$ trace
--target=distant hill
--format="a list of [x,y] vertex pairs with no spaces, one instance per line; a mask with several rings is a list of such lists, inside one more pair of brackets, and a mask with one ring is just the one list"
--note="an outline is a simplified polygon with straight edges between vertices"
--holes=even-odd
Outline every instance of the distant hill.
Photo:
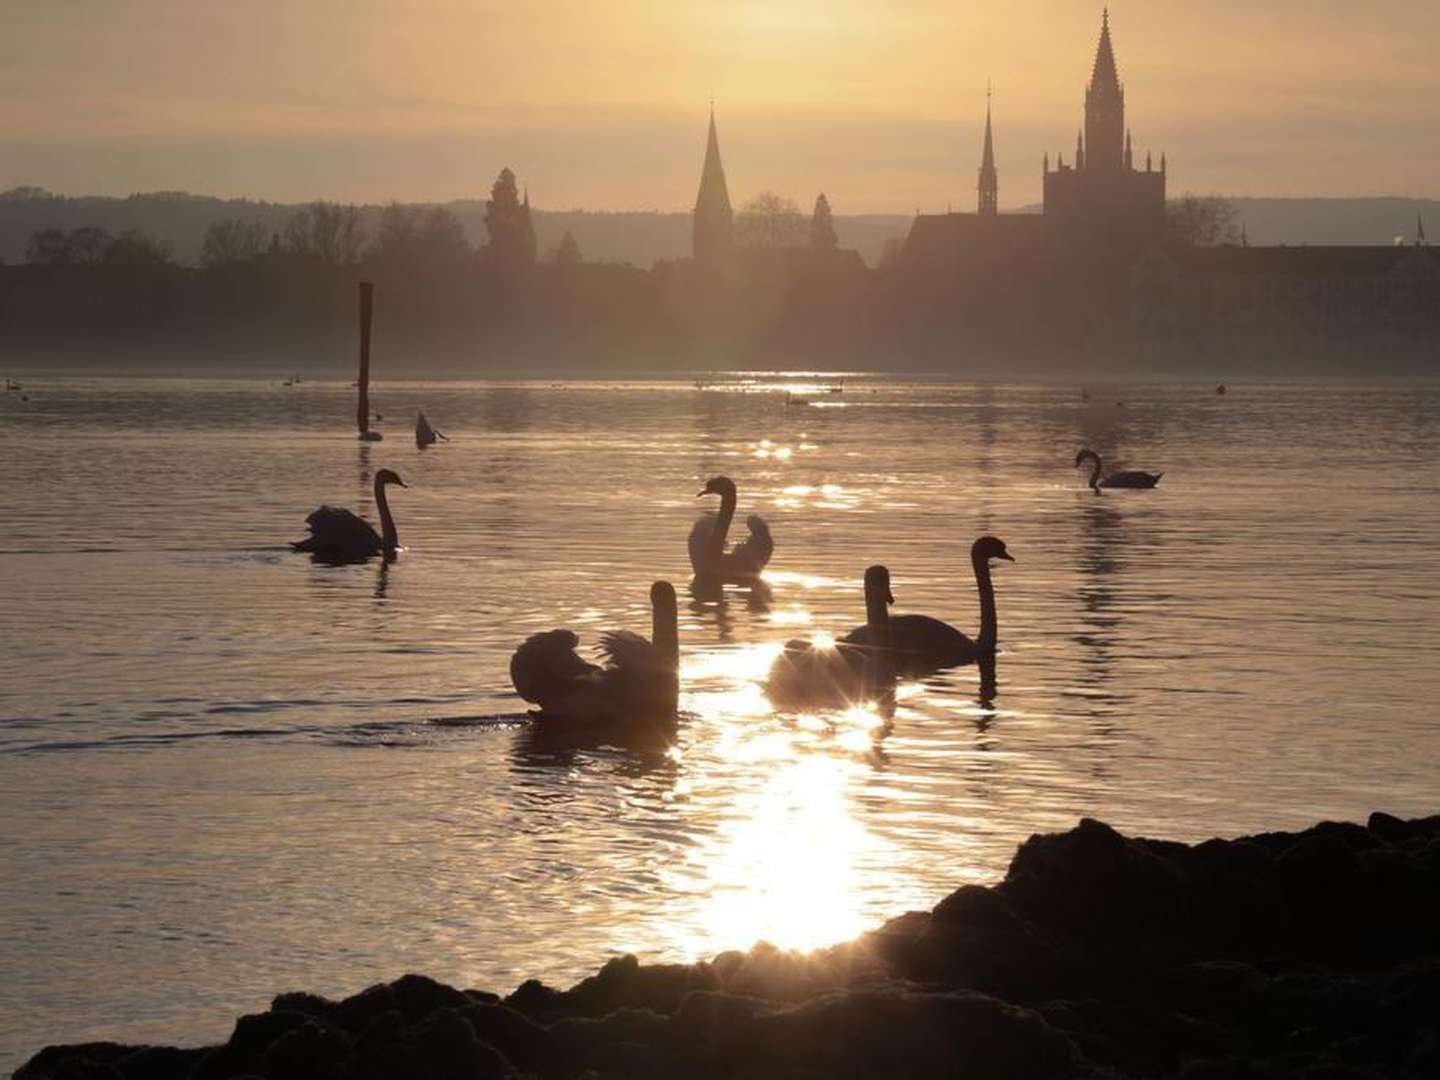
[[[228,217],[258,222],[268,231],[279,233],[298,206],[241,199],[223,199],[177,192],[159,192],[123,197],[59,197],[34,189],[15,189],[0,195],[0,261],[21,262],[31,233],[40,228],[98,225],[114,233],[135,229],[167,243],[177,261],[195,263],[205,231],[214,222]],[[1440,242],[1440,201],[1397,198],[1234,198],[1252,244],[1389,244],[1397,235],[1413,239],[1417,213],[1421,213]],[[688,256],[691,244],[690,214],[652,211],[600,212],[579,210],[559,211],[536,209],[533,213],[540,251],[556,247],[566,231],[572,232],[586,260],[625,262],[645,269],[658,260]],[[836,215],[835,224],[842,246],[857,249],[869,265],[875,265],[888,238],[905,236],[912,218],[902,214]],[[483,200],[461,200],[442,204],[458,216],[472,245],[485,242]],[[372,235],[381,209],[377,204],[361,208]]]

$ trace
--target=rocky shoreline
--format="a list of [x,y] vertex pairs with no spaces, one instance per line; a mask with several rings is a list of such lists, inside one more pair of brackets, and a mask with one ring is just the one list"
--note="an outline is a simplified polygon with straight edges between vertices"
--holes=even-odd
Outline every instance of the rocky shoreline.
[[1021,845],[1000,885],[962,887],[927,912],[909,912],[852,942],[804,955],[761,946],[691,965],[641,965],[632,957],[617,959],[566,992],[528,981],[507,998],[410,975],[337,1002],[304,993],[281,993],[267,1012],[243,1016],[222,1046],[183,1049],[98,1043],[45,1048],[13,1075],[18,1080],[411,1080],[732,1077],[760,1080],[859,1077],[1063,1078],[1306,1078],[1440,1077],[1440,816],[1407,821],[1376,812],[1365,825],[1325,822],[1304,831],[1186,844],[1129,837],[1088,818],[1066,833],[1034,836]]

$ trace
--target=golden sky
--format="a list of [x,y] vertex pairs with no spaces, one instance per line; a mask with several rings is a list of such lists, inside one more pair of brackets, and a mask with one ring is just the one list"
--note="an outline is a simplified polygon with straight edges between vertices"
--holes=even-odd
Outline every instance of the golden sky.
[[[1002,208],[1037,202],[1042,152],[1072,154],[1100,20],[1100,4],[1075,0],[1027,0],[1026,4],[863,0],[621,0],[495,4],[458,0],[0,0],[0,188],[29,182],[68,194],[170,189],[291,201],[319,197],[369,201],[480,197],[502,165],[514,167],[539,207],[681,210],[694,204],[709,99],[714,96],[733,201],[769,188],[807,205],[823,189],[838,212],[972,209],[987,80],[992,79]],[[1137,150],[1168,151],[1173,193],[1440,195],[1440,0],[1123,0],[1111,7],[1112,29]]]

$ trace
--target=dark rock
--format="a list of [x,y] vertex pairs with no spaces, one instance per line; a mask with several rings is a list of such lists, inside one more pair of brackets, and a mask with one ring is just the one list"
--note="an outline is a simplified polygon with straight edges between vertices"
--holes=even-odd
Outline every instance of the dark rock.
[[197,1065],[192,1076],[194,1080],[233,1080],[248,1073],[260,1073],[265,1052],[279,1038],[287,1032],[311,1022],[311,1018],[299,1013],[272,1011],[264,1013],[244,1015],[240,1018],[228,1042],[207,1054]]
[[165,1047],[146,1047],[124,1057],[115,1064],[125,1080],[188,1080],[198,1065],[211,1050],[207,1048],[181,1049]]
[[313,1019],[282,1034],[268,1047],[263,1056],[263,1074],[270,1080],[332,1080],[340,1075],[342,1065],[351,1052],[352,1040],[338,1029]]

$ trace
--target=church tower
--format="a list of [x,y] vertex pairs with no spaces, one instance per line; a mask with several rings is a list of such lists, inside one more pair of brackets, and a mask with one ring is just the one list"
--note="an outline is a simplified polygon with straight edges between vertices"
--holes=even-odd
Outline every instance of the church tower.
[[998,214],[998,177],[994,157],[991,118],[990,93],[987,87],[987,110],[982,159],[978,180],[978,214],[992,216]]
[[692,254],[697,263],[713,265],[724,260],[733,245],[733,215],[720,153],[712,102],[707,146],[699,189],[693,215]]
[[1085,168],[1107,172],[1120,172],[1124,166],[1125,134],[1124,111],[1124,91],[1120,83],[1109,28],[1107,7],[1102,16],[1102,27],[1089,86],[1086,91],[1085,108]]

